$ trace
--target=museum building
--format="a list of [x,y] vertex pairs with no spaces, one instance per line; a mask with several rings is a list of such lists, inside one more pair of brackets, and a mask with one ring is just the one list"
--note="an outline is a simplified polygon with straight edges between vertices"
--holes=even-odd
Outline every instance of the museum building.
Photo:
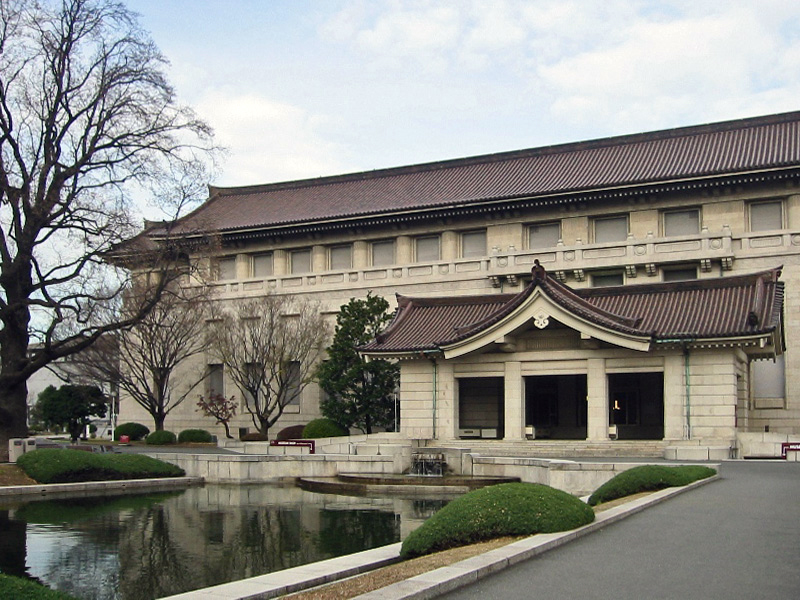
[[[210,187],[209,200],[168,229],[188,240],[213,233],[221,242],[209,264],[216,301],[230,303],[274,293],[316,299],[332,321],[340,305],[373,291],[398,308],[390,327],[362,350],[368,356],[401,360],[400,431],[407,438],[439,441],[492,440],[534,445],[545,440],[611,444],[645,440],[658,450],[686,443],[735,452],[744,434],[800,435],[800,352],[792,349],[800,337],[800,112],[796,112],[315,179],[233,188]],[[321,390],[312,385],[292,402],[274,430],[318,417]],[[167,429],[214,428],[187,402],[168,416]],[[184,368],[209,370],[209,386],[239,395],[211,354]],[[123,398],[120,419],[147,422],[142,410]],[[165,239],[164,229],[156,224],[141,234],[156,244]],[[234,427],[253,429],[246,412],[241,410]]]

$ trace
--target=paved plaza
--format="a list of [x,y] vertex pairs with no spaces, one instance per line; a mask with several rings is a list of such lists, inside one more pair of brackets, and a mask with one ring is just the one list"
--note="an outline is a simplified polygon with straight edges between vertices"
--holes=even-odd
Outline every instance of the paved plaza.
[[779,599],[800,598],[800,463],[777,461],[732,461],[721,464],[721,479],[665,502],[531,560],[522,563],[443,597],[461,599],[606,599]]

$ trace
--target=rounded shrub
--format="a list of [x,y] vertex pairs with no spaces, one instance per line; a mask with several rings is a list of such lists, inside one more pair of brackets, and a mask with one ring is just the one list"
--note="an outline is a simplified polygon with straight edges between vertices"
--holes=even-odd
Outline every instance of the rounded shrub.
[[293,425],[285,428],[278,432],[276,439],[278,440],[282,440],[299,439],[303,437],[303,433],[306,425]]
[[427,520],[407,537],[401,547],[401,556],[408,558],[503,536],[529,535],[570,530],[594,521],[594,510],[574,496],[546,485],[527,483],[506,483],[486,487],[471,492],[452,501]]
[[683,486],[698,480],[716,475],[716,470],[709,467],[693,465],[674,466],[654,465],[643,465],[622,472],[601,486],[590,496],[588,503],[593,506],[619,498],[647,491],[654,491],[666,488]]
[[151,432],[145,439],[147,445],[168,445],[177,443],[177,438],[173,432],[165,430]]
[[20,456],[17,463],[29,477],[40,483],[58,483],[136,479],[163,477],[180,477],[186,473],[177,466],[140,454],[93,453],[72,449],[38,449]]
[[114,439],[118,441],[122,435],[127,435],[131,441],[138,441],[143,439],[150,433],[150,429],[140,423],[131,422],[120,424],[114,431]]
[[187,429],[180,432],[178,436],[178,443],[211,443],[213,440],[211,433],[202,429]]
[[310,439],[345,436],[349,434],[348,430],[338,423],[328,418],[321,418],[310,421],[305,427],[302,432],[302,438]]

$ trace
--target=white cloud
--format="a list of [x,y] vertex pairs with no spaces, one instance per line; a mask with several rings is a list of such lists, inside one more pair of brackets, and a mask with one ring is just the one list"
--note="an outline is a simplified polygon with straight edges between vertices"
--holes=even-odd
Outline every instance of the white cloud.
[[229,153],[225,167],[224,184],[243,185],[295,179],[338,173],[347,169],[341,158],[342,148],[326,139],[322,130],[330,123],[324,115],[311,114],[302,108],[279,102],[254,94],[235,94],[229,91],[216,91],[206,94],[196,105],[197,113],[213,125],[218,143],[227,148]]

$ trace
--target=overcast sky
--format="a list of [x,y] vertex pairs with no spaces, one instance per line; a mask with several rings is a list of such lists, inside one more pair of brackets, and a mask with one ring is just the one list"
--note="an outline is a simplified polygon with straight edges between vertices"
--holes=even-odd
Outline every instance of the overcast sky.
[[793,0],[439,0],[125,0],[171,62],[171,78],[183,103],[193,106],[215,129],[218,141],[229,149],[217,185],[247,185],[382,168],[795,110],[800,108],[800,2]]

